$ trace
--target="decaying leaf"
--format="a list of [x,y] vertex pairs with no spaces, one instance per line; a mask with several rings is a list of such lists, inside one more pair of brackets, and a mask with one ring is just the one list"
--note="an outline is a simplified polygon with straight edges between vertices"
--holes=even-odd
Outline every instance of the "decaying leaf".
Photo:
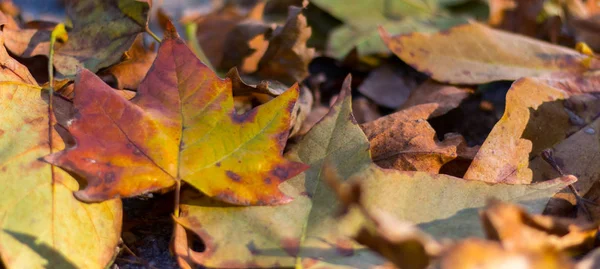
[[[564,107],[562,100],[578,94],[598,92],[599,88],[600,76],[594,73],[580,75],[576,74],[557,75],[535,78],[523,78],[514,82],[506,97],[506,109],[503,116],[493,129],[480,149],[464,177],[473,180],[480,180],[488,182],[501,182],[527,184],[533,179],[533,174],[529,166],[530,156],[536,156],[543,150],[553,146],[581,128],[581,118]],[[543,177],[552,178],[553,173],[536,173],[539,180]],[[581,176],[581,174],[570,171],[576,175]]]
[[[88,70],[81,71],[76,80],[74,105],[79,114],[68,128],[78,142],[75,147],[47,156],[45,160],[81,175],[87,179],[88,184],[86,188],[74,194],[83,201],[100,201],[120,196],[129,197],[152,191],[164,190],[182,179],[209,196],[231,203],[242,204],[277,204],[291,201],[279,189],[280,183],[304,170],[306,165],[286,160],[280,156],[289,132],[290,114],[298,96],[298,86],[293,87],[273,100],[244,114],[238,114],[234,111],[230,81],[220,79],[190,51],[171,26],[159,49],[155,62],[131,102],[119,95]],[[103,148],[103,155],[96,154],[97,148]]]
[[[230,3],[217,10],[205,15],[195,18],[188,23],[196,23],[196,36],[199,44],[211,63],[219,70],[227,70],[233,67],[237,66],[243,71],[255,71],[258,60],[254,59],[263,55],[268,43],[267,41],[259,42],[252,42],[257,38],[271,31],[273,26],[264,22],[262,18],[265,4],[265,1],[261,1],[249,11],[245,13],[240,10],[235,4]],[[254,61],[254,66],[252,69],[252,63],[246,61]]]
[[[73,77],[76,73],[78,67],[84,67],[94,72],[118,62],[125,51],[129,49],[138,34],[145,30],[149,5],[147,1],[112,0],[108,1],[83,1],[69,0],[66,5],[68,17],[73,23],[73,27],[68,31],[69,39],[63,44],[56,44],[54,59],[54,65],[58,74],[67,77]],[[21,57],[32,57],[38,55],[49,55],[50,29],[5,29],[5,44],[9,51]]]
[[415,33],[391,37],[386,31],[381,28],[381,36],[390,49],[401,59],[416,69],[429,75],[436,81],[459,84],[475,84],[501,80],[514,80],[524,77],[536,76],[558,72],[574,72],[581,73],[587,70],[583,62],[587,57],[577,51],[518,35],[493,29],[478,23],[473,23],[455,27],[446,31],[431,34],[427,33]]
[[290,6],[287,19],[284,25],[275,29],[269,41],[269,46],[258,64],[257,75],[264,79],[272,79],[277,80],[288,85],[304,80],[308,75],[308,65],[315,53],[314,48],[308,48],[305,43],[311,36],[311,28],[308,26],[306,17],[302,13],[303,8]]
[[[579,180],[573,185],[581,195],[587,194],[591,189],[593,185],[598,183],[600,179],[600,167],[597,165],[600,160],[600,118],[598,118],[588,125],[584,126],[578,131],[552,147],[553,157],[560,169],[565,173],[577,175]],[[558,174],[558,172],[540,156],[535,156],[530,162],[530,167],[534,173],[533,181],[538,182],[544,180]],[[558,215],[564,214],[564,209],[559,206],[565,202],[576,205],[576,198],[571,191],[565,190],[557,194],[553,199],[549,201],[546,212]]]
[[508,250],[502,247],[499,243],[481,240],[482,239],[468,239],[457,244],[447,251],[440,259],[439,263],[435,264],[432,268],[441,269],[488,269],[503,268],[526,269],[546,268],[549,269],[569,269],[574,267],[567,258],[567,257],[556,252],[548,251],[520,251]]
[[411,107],[360,126],[371,143],[371,150],[373,161],[383,168],[391,168],[403,171],[420,171],[434,173],[438,173],[442,165],[458,157],[459,149],[466,148],[466,142],[462,136],[456,134],[449,136],[441,142],[437,139],[435,130],[426,122],[429,117],[437,108],[438,104],[424,104]]
[[494,201],[493,200],[482,214],[482,220],[488,238],[499,241],[505,249],[531,251],[554,251],[576,256],[582,253],[586,253],[594,247],[598,229],[597,225],[588,225],[588,227],[581,227],[567,219],[562,220],[547,216],[537,215],[529,215],[522,209],[517,206],[507,204]]
[[[0,81],[4,81],[8,82],[15,81],[21,82],[32,85],[38,85],[36,81],[28,70],[25,66],[21,64],[9,55],[4,46],[4,39],[5,35],[4,31],[0,31]],[[1,12],[0,15],[0,19],[1,20],[5,17]],[[0,20],[0,26],[3,27],[4,22]]]
[[43,156],[62,149],[64,145],[62,140],[54,128],[54,122],[49,114],[50,110],[47,102],[48,92],[36,86],[13,81],[2,81],[0,85],[0,107],[2,111],[0,126],[0,178],[2,182],[2,193],[0,200],[0,256],[4,265],[10,268],[104,268],[112,261],[120,235],[122,212],[120,200],[111,200],[94,204],[88,204],[78,201],[71,193],[79,188],[77,181],[67,173],[40,160]]
[[[332,191],[324,186],[324,168],[327,164],[333,166],[343,179],[353,178],[365,186],[364,201],[366,208],[386,211],[396,218],[414,222],[426,231],[436,236],[450,235],[456,238],[483,234],[477,225],[478,209],[484,206],[487,198],[492,197],[521,204],[536,213],[541,212],[550,196],[575,180],[571,177],[553,180],[531,185],[517,185],[489,184],[477,181],[468,181],[444,175],[435,175],[423,172],[406,172],[379,169],[370,159],[368,140],[353,120],[351,109],[350,81],[346,80],[342,93],[327,116],[311,129],[290,151],[287,156],[292,160],[310,165],[310,169],[281,185],[281,190],[295,200],[287,204],[274,207],[237,207],[224,204],[193,192],[185,192],[182,197],[181,214],[176,220],[182,227],[176,228],[175,243],[181,263],[192,262],[208,267],[232,268],[261,267],[290,267],[295,265],[306,267],[342,267],[347,264],[362,268],[368,268],[385,263],[380,257],[355,244],[342,232],[361,223],[360,219],[350,218],[341,224],[332,216],[336,209],[336,199]],[[205,245],[204,252],[195,252],[187,243],[186,230],[199,236]]]

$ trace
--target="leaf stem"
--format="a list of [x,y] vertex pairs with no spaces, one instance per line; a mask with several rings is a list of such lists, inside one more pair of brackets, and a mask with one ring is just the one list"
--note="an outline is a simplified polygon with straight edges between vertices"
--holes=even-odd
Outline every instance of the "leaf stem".
[[177,179],[176,182],[175,196],[174,215],[175,217],[179,217],[180,205],[179,207],[180,201],[181,182],[181,180]]
[[149,35],[159,43],[161,43],[161,39],[146,25],[145,30]]

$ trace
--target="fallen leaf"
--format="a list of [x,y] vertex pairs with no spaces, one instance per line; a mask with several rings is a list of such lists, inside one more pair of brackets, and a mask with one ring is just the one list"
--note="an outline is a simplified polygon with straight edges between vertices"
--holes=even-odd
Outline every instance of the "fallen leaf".
[[434,265],[433,268],[440,269],[487,269],[502,268],[525,269],[547,268],[548,269],[568,269],[574,267],[565,256],[559,253],[548,251],[515,251],[504,249],[499,243],[475,239],[468,239],[457,244],[447,251],[447,253],[440,258],[439,264]]
[[342,59],[352,50],[356,48],[360,56],[380,53],[385,54],[390,52],[378,36],[376,27],[381,26],[393,34],[416,32],[432,32],[466,22],[464,18],[453,18],[445,12],[438,1],[412,1],[408,3],[403,0],[388,1],[384,0],[367,1],[319,0],[314,0],[310,2],[345,23],[332,31],[328,39],[327,54],[338,59]]
[[2,121],[0,125],[0,177],[2,181],[2,189],[0,215],[0,256],[6,268],[105,268],[112,261],[120,235],[122,216],[121,201],[117,199],[94,204],[88,204],[78,201],[71,193],[79,188],[77,181],[67,173],[40,160],[44,155],[63,149],[63,141],[54,129],[54,122],[49,114],[50,110],[47,102],[48,92],[36,86],[13,81],[2,81],[0,85],[0,106],[2,110]]
[[517,206],[496,201],[492,201],[482,213],[482,220],[488,238],[499,241],[505,249],[519,251],[549,251],[562,252],[571,256],[577,256],[587,252],[593,249],[598,229],[597,225],[586,225],[589,227],[581,227],[566,220],[562,221],[553,217],[540,215],[530,215],[521,208]]
[[464,87],[460,87],[438,83],[432,80],[427,80],[412,91],[405,102],[398,108],[400,110],[423,104],[433,104],[438,106],[428,117],[435,117],[443,115],[449,111],[459,106],[461,102],[474,92],[472,89]]
[[[584,126],[578,131],[550,148],[553,153],[553,157],[563,172],[576,175],[579,180],[573,185],[581,195],[586,195],[591,189],[594,184],[600,180],[600,168],[597,164],[600,159],[600,119],[597,119],[588,125]],[[539,156],[535,156],[530,162],[529,166],[533,173],[533,181],[538,182],[544,180],[558,174],[558,172]],[[573,193],[569,190],[565,190],[555,195],[553,199],[549,201],[546,212],[558,215],[564,214],[564,210],[561,210],[560,204],[566,201],[573,205],[576,205],[576,199]],[[595,204],[590,207],[595,208]]]
[[[368,268],[385,263],[380,257],[351,241],[342,231],[360,224],[358,219],[339,224],[332,214],[336,211],[336,199],[334,193],[323,185],[325,163],[331,164],[340,174],[340,178],[357,178],[364,186],[366,208],[386,211],[396,218],[418,223],[420,227],[436,236],[449,235],[454,238],[483,234],[476,223],[478,218],[478,209],[484,206],[487,198],[493,197],[522,204],[535,213],[541,212],[550,196],[575,180],[571,177],[530,185],[489,184],[477,181],[468,181],[444,175],[434,175],[423,172],[403,172],[378,168],[370,159],[368,140],[353,121],[351,109],[350,82],[348,78],[344,83],[343,92],[327,116],[316,125],[291,149],[286,157],[311,165],[309,170],[281,184],[281,190],[294,199],[291,203],[274,207],[237,207],[224,204],[194,192],[183,192],[180,215],[176,220],[179,225],[175,233],[175,242],[183,267],[190,266],[189,261],[208,267],[230,268],[265,267],[342,267],[349,264],[355,267]],[[202,241],[205,247],[203,252],[194,251],[188,244],[186,231],[195,233]]]
[[265,1],[259,1],[250,11],[246,12],[241,11],[235,4],[230,3],[217,10],[205,15],[195,18],[189,22],[197,24],[196,33],[196,37],[200,46],[212,64],[219,70],[228,70],[233,67],[237,66],[244,71],[251,68],[250,63],[244,64],[247,57],[252,58],[256,61],[256,57],[261,57],[268,43],[250,44],[256,37],[262,36],[271,30],[272,25],[263,22],[263,16]]
[[140,34],[135,40],[133,44],[125,54],[125,59],[117,64],[112,66],[105,71],[105,73],[113,77],[116,82],[117,89],[136,89],[148,72],[153,62],[156,57],[156,53],[154,49],[154,42],[149,48],[145,48],[143,42],[143,38]]
[[[221,79],[197,59],[180,38],[171,26],[171,32],[167,34],[161,45],[151,70],[140,85],[137,95],[130,102],[119,95],[92,73],[86,70],[81,71],[76,80],[74,106],[79,112],[68,129],[77,141],[77,146],[45,157],[47,161],[85,177],[89,183],[86,188],[74,194],[83,201],[100,201],[116,197],[130,197],[147,192],[164,190],[183,180],[207,195],[226,202],[238,204],[270,204],[285,203],[291,200],[278,189],[280,183],[306,169],[304,165],[286,160],[280,156],[289,132],[290,115],[298,95],[298,86],[293,87],[270,102],[244,114],[237,114],[233,107],[230,81]],[[104,149],[102,156],[95,153],[98,146]]]
[[482,24],[475,23],[455,27],[448,30],[436,33],[415,33],[391,37],[386,31],[380,28],[381,36],[389,48],[401,59],[416,69],[431,76],[434,80],[454,84],[478,84],[501,80],[516,80],[522,77],[536,76],[558,72],[574,72],[581,73],[587,70],[582,63],[586,56],[573,50],[522,36],[490,28]]
[[550,147],[563,140],[570,134],[580,129],[581,125],[572,123],[569,114],[560,100],[579,94],[597,92],[600,79],[598,74],[591,73],[582,75],[574,74],[569,74],[532,78],[523,78],[513,83],[506,97],[506,106],[505,113],[486,139],[465,175],[465,179],[518,184],[526,184],[532,181],[533,174],[529,166],[530,156],[538,155],[543,150]]
[[0,81],[7,82],[13,82],[17,81],[32,85],[38,85],[36,81],[31,74],[27,68],[9,55],[4,46],[4,39],[5,35],[4,31],[0,31]]
[[304,80],[308,75],[308,65],[315,55],[315,50],[306,46],[307,41],[311,35],[311,29],[308,25],[306,17],[302,13],[303,7],[290,6],[287,19],[285,24],[275,29],[269,41],[269,45],[264,55],[258,63],[258,68],[255,74],[264,79],[270,79],[277,80],[288,85]]
[[[147,16],[149,8],[149,3],[145,1],[112,0],[108,1],[81,1],[69,0],[66,5],[68,17],[74,26],[68,32],[69,40],[63,44],[56,44],[53,64],[61,77],[74,77],[78,66],[82,66],[95,72],[102,68],[107,67],[119,61],[123,53],[130,48],[138,34],[144,31],[147,23]],[[49,55],[50,30],[40,29],[5,29],[5,44],[9,51],[18,56],[27,58],[39,55]]]
[[436,174],[444,164],[458,157],[458,147],[466,147],[466,142],[462,136],[458,135],[452,136],[440,142],[436,136],[436,132],[426,120],[437,107],[437,104],[424,104],[411,107],[360,126],[371,143],[371,150],[373,161],[381,167],[405,171],[422,171]]

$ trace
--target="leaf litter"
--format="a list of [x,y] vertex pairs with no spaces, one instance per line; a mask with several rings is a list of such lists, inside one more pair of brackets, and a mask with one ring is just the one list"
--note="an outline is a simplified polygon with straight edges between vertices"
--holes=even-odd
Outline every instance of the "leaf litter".
[[[119,0],[105,1],[85,0],[39,6],[8,1],[1,2],[0,101],[0,177],[5,181],[0,223],[0,260],[6,268],[197,268],[378,268],[499,268],[518,260],[521,268],[592,268],[597,259],[600,176],[600,81],[597,32],[598,1],[516,1],[434,0],[353,1],[352,6],[338,1],[215,1],[210,3]],[[58,39],[52,29],[67,29]]]

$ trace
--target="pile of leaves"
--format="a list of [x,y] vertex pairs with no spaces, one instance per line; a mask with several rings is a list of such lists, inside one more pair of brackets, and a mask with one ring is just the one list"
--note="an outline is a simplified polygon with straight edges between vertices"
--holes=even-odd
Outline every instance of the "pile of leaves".
[[69,0],[33,4],[0,1],[0,241],[0,267],[13,268],[384,268],[599,268],[600,204],[600,58],[593,50],[600,50],[600,0],[408,0],[218,1],[200,4],[195,1]]

